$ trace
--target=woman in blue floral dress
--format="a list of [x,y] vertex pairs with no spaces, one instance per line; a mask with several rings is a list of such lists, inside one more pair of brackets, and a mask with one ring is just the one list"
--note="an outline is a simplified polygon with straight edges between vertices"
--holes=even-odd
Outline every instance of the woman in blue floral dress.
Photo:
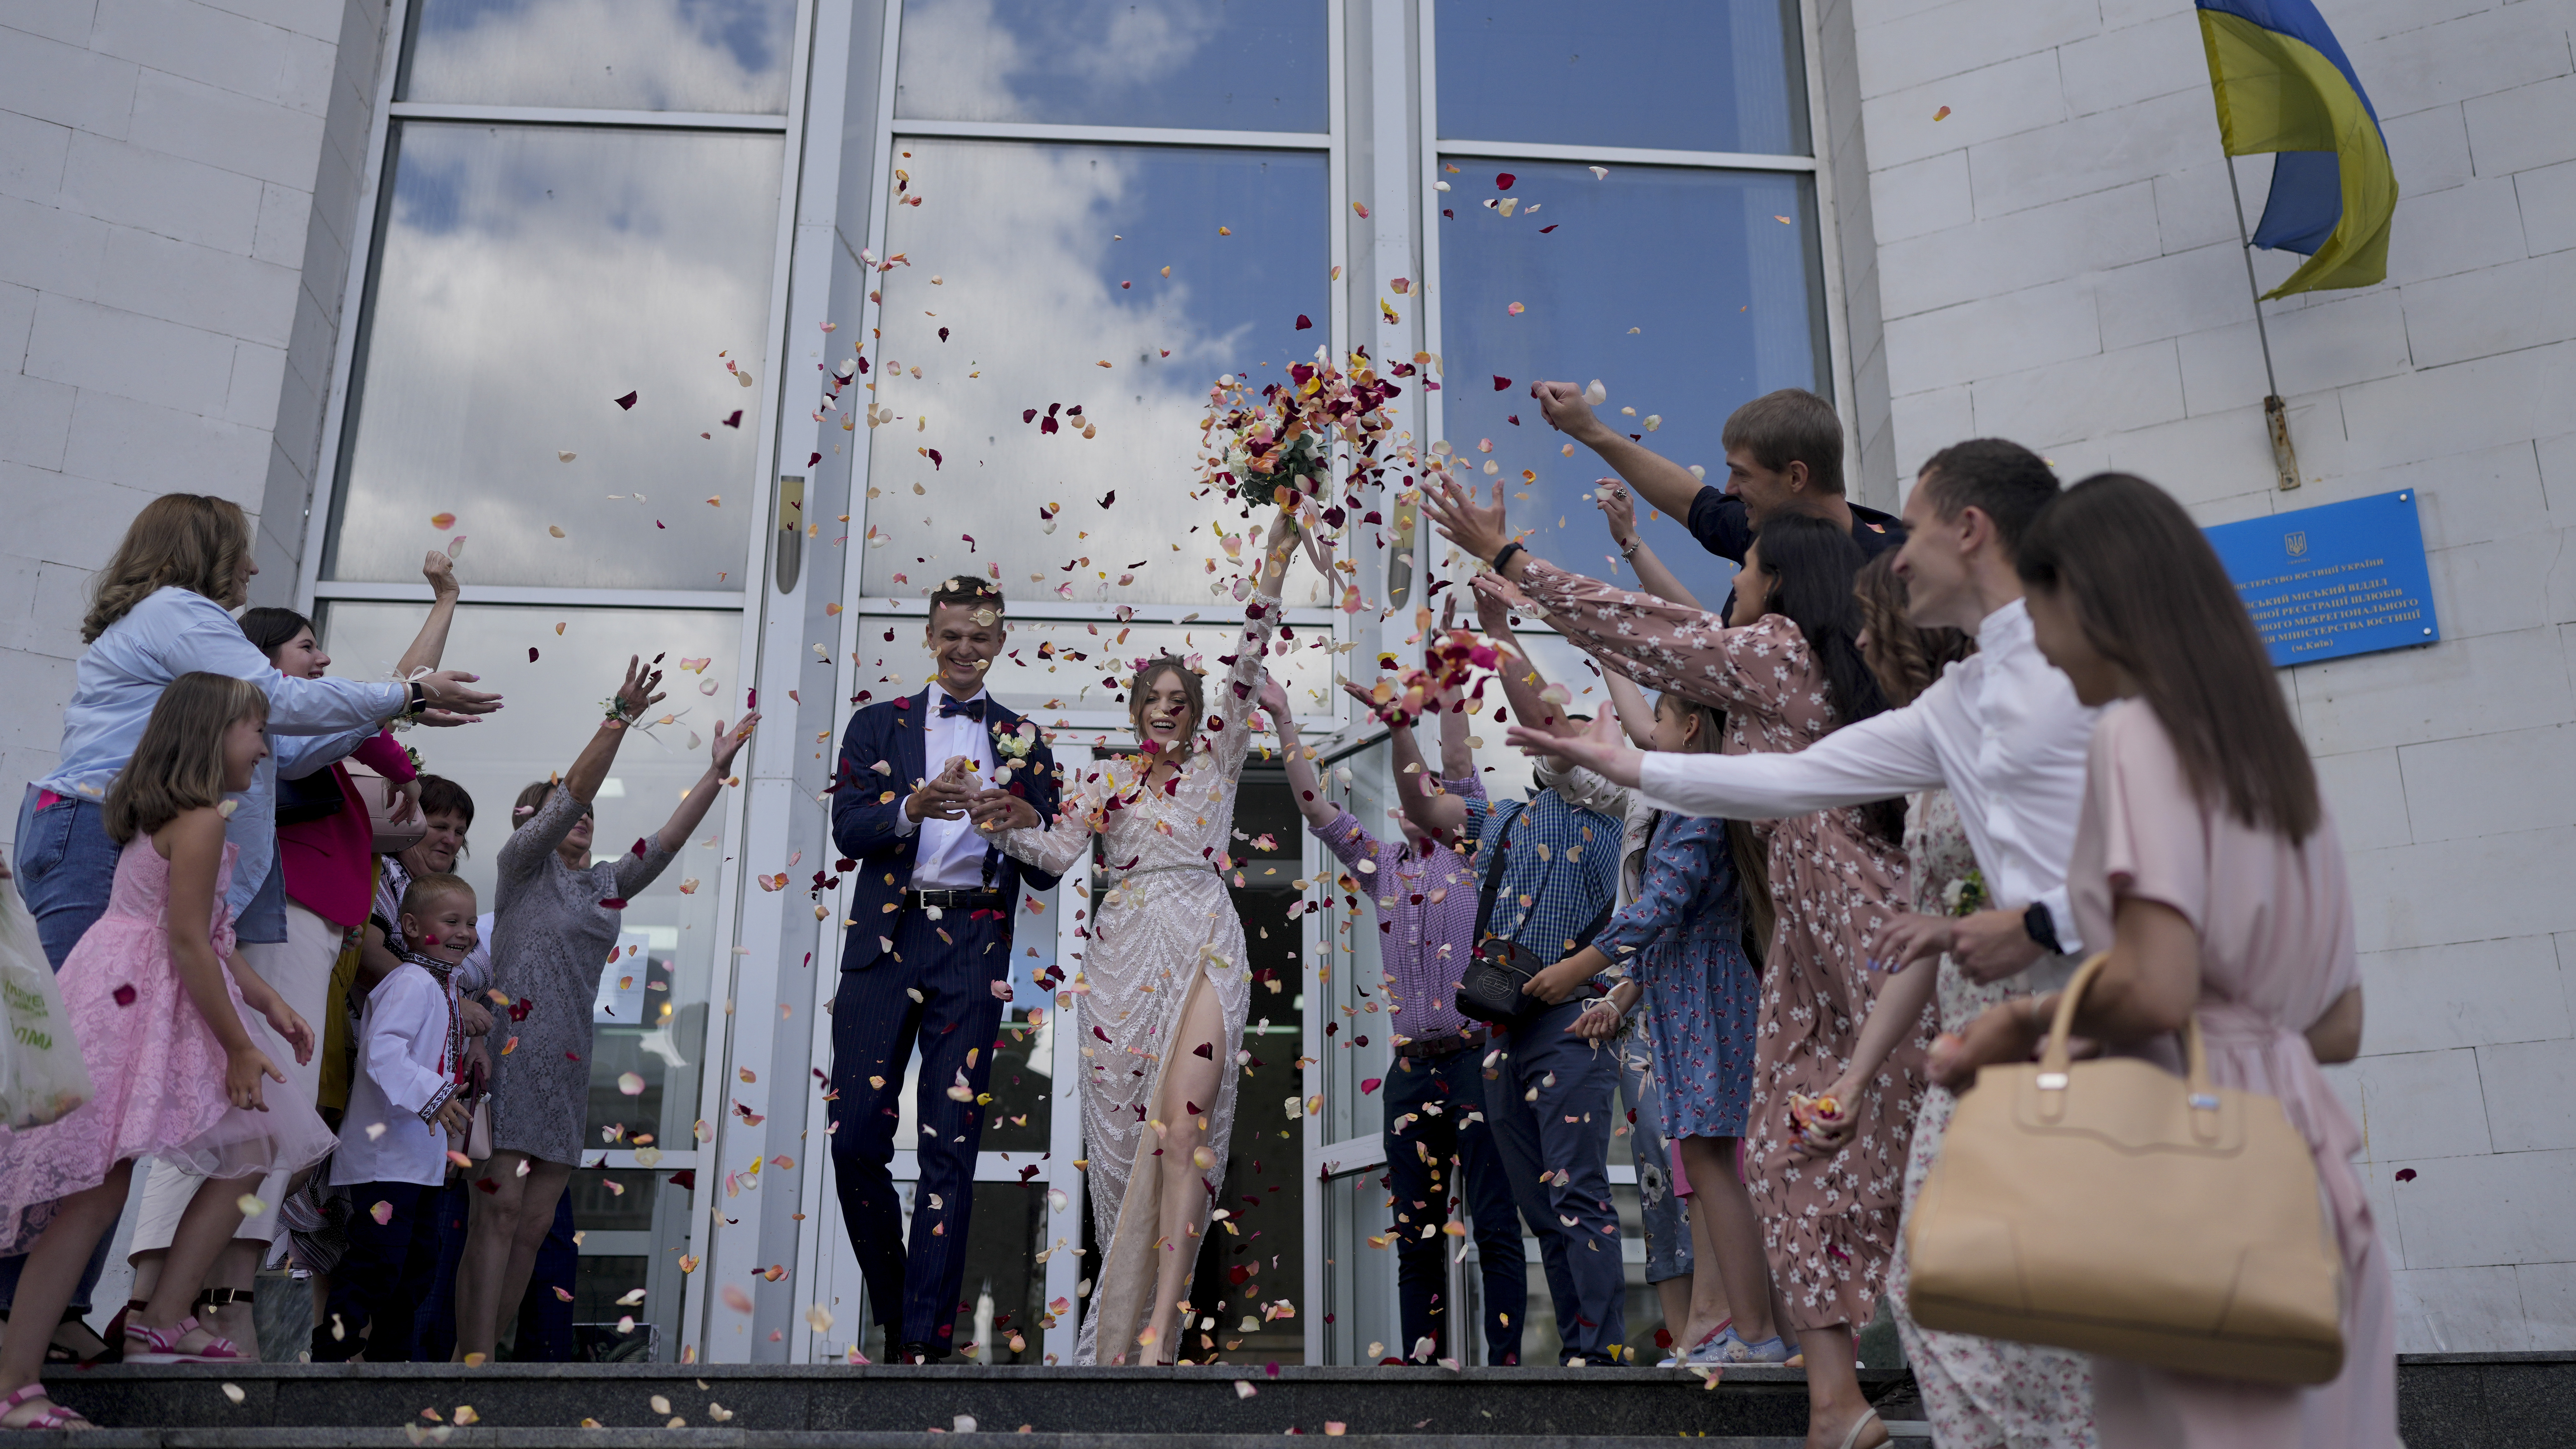
[[[1659,813],[1649,827],[1632,899],[1583,951],[1588,968],[1627,976],[1574,1029],[1598,1041],[1616,1032],[1622,1016],[1642,998],[1662,1102],[1662,1133],[1676,1144],[1691,1191],[1691,1215],[1722,1279],[1733,1322],[1690,1323],[1675,1344],[1689,1362],[1719,1362],[1749,1358],[1748,1346],[1774,1341],[1770,1273],[1752,1203],[1737,1170],[1738,1140],[1743,1136],[1752,1094],[1760,1000],[1760,973],[1743,951],[1742,897],[1724,820]],[[1688,752],[1717,749],[1724,723],[1718,710],[1667,693],[1655,707],[1653,749]],[[1785,1344],[1771,1343],[1766,1358],[1786,1358]]]

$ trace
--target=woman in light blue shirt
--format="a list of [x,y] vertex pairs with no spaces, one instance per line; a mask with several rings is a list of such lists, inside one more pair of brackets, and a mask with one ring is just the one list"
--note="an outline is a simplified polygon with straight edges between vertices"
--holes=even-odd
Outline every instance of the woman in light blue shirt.
[[[255,681],[270,698],[271,753],[227,822],[227,839],[240,848],[229,903],[244,943],[285,938],[282,890],[269,889],[275,858],[274,799],[275,755],[307,753],[305,739],[283,744],[274,737],[348,735],[350,747],[392,717],[409,714],[437,723],[457,723],[498,708],[499,697],[466,688],[477,676],[450,670],[407,684],[285,677],[246,639],[228,610],[246,603],[248,580],[258,571],[247,517],[236,503],[210,495],[169,494],[142,508],[106,568],[96,575],[72,701],[67,705],[58,768],[28,786],[17,824],[15,874],[50,963],[57,969],[107,904],[119,851],[102,824],[108,786],[127,764],[164,686],[184,672],[211,671]],[[85,1318],[110,1234],[105,1235],[72,1301],[71,1314]],[[0,1315],[13,1293],[22,1258],[0,1258]]]

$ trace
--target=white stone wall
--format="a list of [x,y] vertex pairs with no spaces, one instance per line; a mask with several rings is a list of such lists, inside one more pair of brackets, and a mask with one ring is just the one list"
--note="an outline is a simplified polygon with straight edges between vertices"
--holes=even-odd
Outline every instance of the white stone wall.
[[0,843],[14,836],[20,784],[52,767],[90,580],[143,502],[164,491],[204,491],[236,500],[260,518],[258,601],[288,601],[322,418],[384,29],[384,0],[0,0],[0,678]]
[[[2351,853],[2369,1007],[2365,1058],[2336,1075],[2369,1134],[2365,1174],[2396,1272],[2405,1351],[2576,1348],[2576,1040],[2566,994],[2576,959],[2576,717],[2568,657],[2576,615],[2576,561],[2564,565],[2576,498],[2576,0],[2318,0],[2377,105],[2402,188],[2385,285],[2264,304],[2306,486],[2277,493],[2259,405],[2267,390],[2196,19],[2187,0],[1852,0],[1893,445],[1873,452],[1871,488],[1899,485],[1938,447],[1967,436],[2006,435],[2048,454],[2067,478],[2116,467],[2162,483],[2211,524],[2407,487],[2419,488],[2442,643],[2304,668],[2285,676]],[[2249,219],[2259,213],[2269,162],[2243,162]],[[2297,260],[2261,254],[2266,287]]]

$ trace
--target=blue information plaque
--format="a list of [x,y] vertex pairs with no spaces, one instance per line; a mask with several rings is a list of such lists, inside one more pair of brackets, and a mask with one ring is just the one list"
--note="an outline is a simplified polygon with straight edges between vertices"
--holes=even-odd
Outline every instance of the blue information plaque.
[[2235,584],[2277,667],[2436,642],[2439,637],[2416,501],[2410,489],[2209,528],[2206,533]]

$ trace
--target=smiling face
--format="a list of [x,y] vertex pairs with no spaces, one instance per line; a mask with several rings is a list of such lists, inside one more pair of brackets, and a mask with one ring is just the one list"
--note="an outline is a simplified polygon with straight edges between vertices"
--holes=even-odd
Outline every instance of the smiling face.
[[996,607],[985,604],[946,604],[934,606],[926,625],[926,644],[936,663],[938,683],[950,696],[962,700],[971,698],[984,688],[987,672],[1006,647],[1008,624]]
[[1131,713],[1141,740],[1156,744],[1161,758],[1176,758],[1185,751],[1199,723],[1198,690],[1193,687],[1197,679],[1177,663],[1160,662],[1148,666],[1132,693]]
[[222,745],[225,773],[225,790],[236,793],[248,790],[252,784],[256,766],[269,752],[265,736],[265,719],[258,715],[246,715],[235,720],[226,728]]
[[436,811],[425,813],[426,832],[422,840],[405,852],[406,862],[415,875],[448,873],[452,871],[463,846],[468,826],[468,818],[459,812]]
[[1768,519],[1797,505],[1806,475],[1806,464],[1792,460],[1783,470],[1764,467],[1749,448],[1737,447],[1727,451],[1728,476],[1723,492],[1743,500],[1749,520],[1757,527]]
[[479,940],[474,895],[452,890],[440,892],[423,903],[420,911],[404,911],[400,922],[405,940],[422,953],[447,962],[460,962]]
[[[1908,536],[1893,567],[1907,585],[1907,618],[1918,627],[1974,627],[1977,616],[1969,557],[1973,540],[1986,523],[1981,513],[1964,508],[1954,517],[1943,519],[1933,497],[1934,489],[1920,475],[1902,510]],[[1958,622],[1964,610],[1967,623]]]
[[308,627],[298,631],[295,636],[270,653],[270,661],[281,673],[292,678],[321,679],[331,659],[320,647],[312,630]]

